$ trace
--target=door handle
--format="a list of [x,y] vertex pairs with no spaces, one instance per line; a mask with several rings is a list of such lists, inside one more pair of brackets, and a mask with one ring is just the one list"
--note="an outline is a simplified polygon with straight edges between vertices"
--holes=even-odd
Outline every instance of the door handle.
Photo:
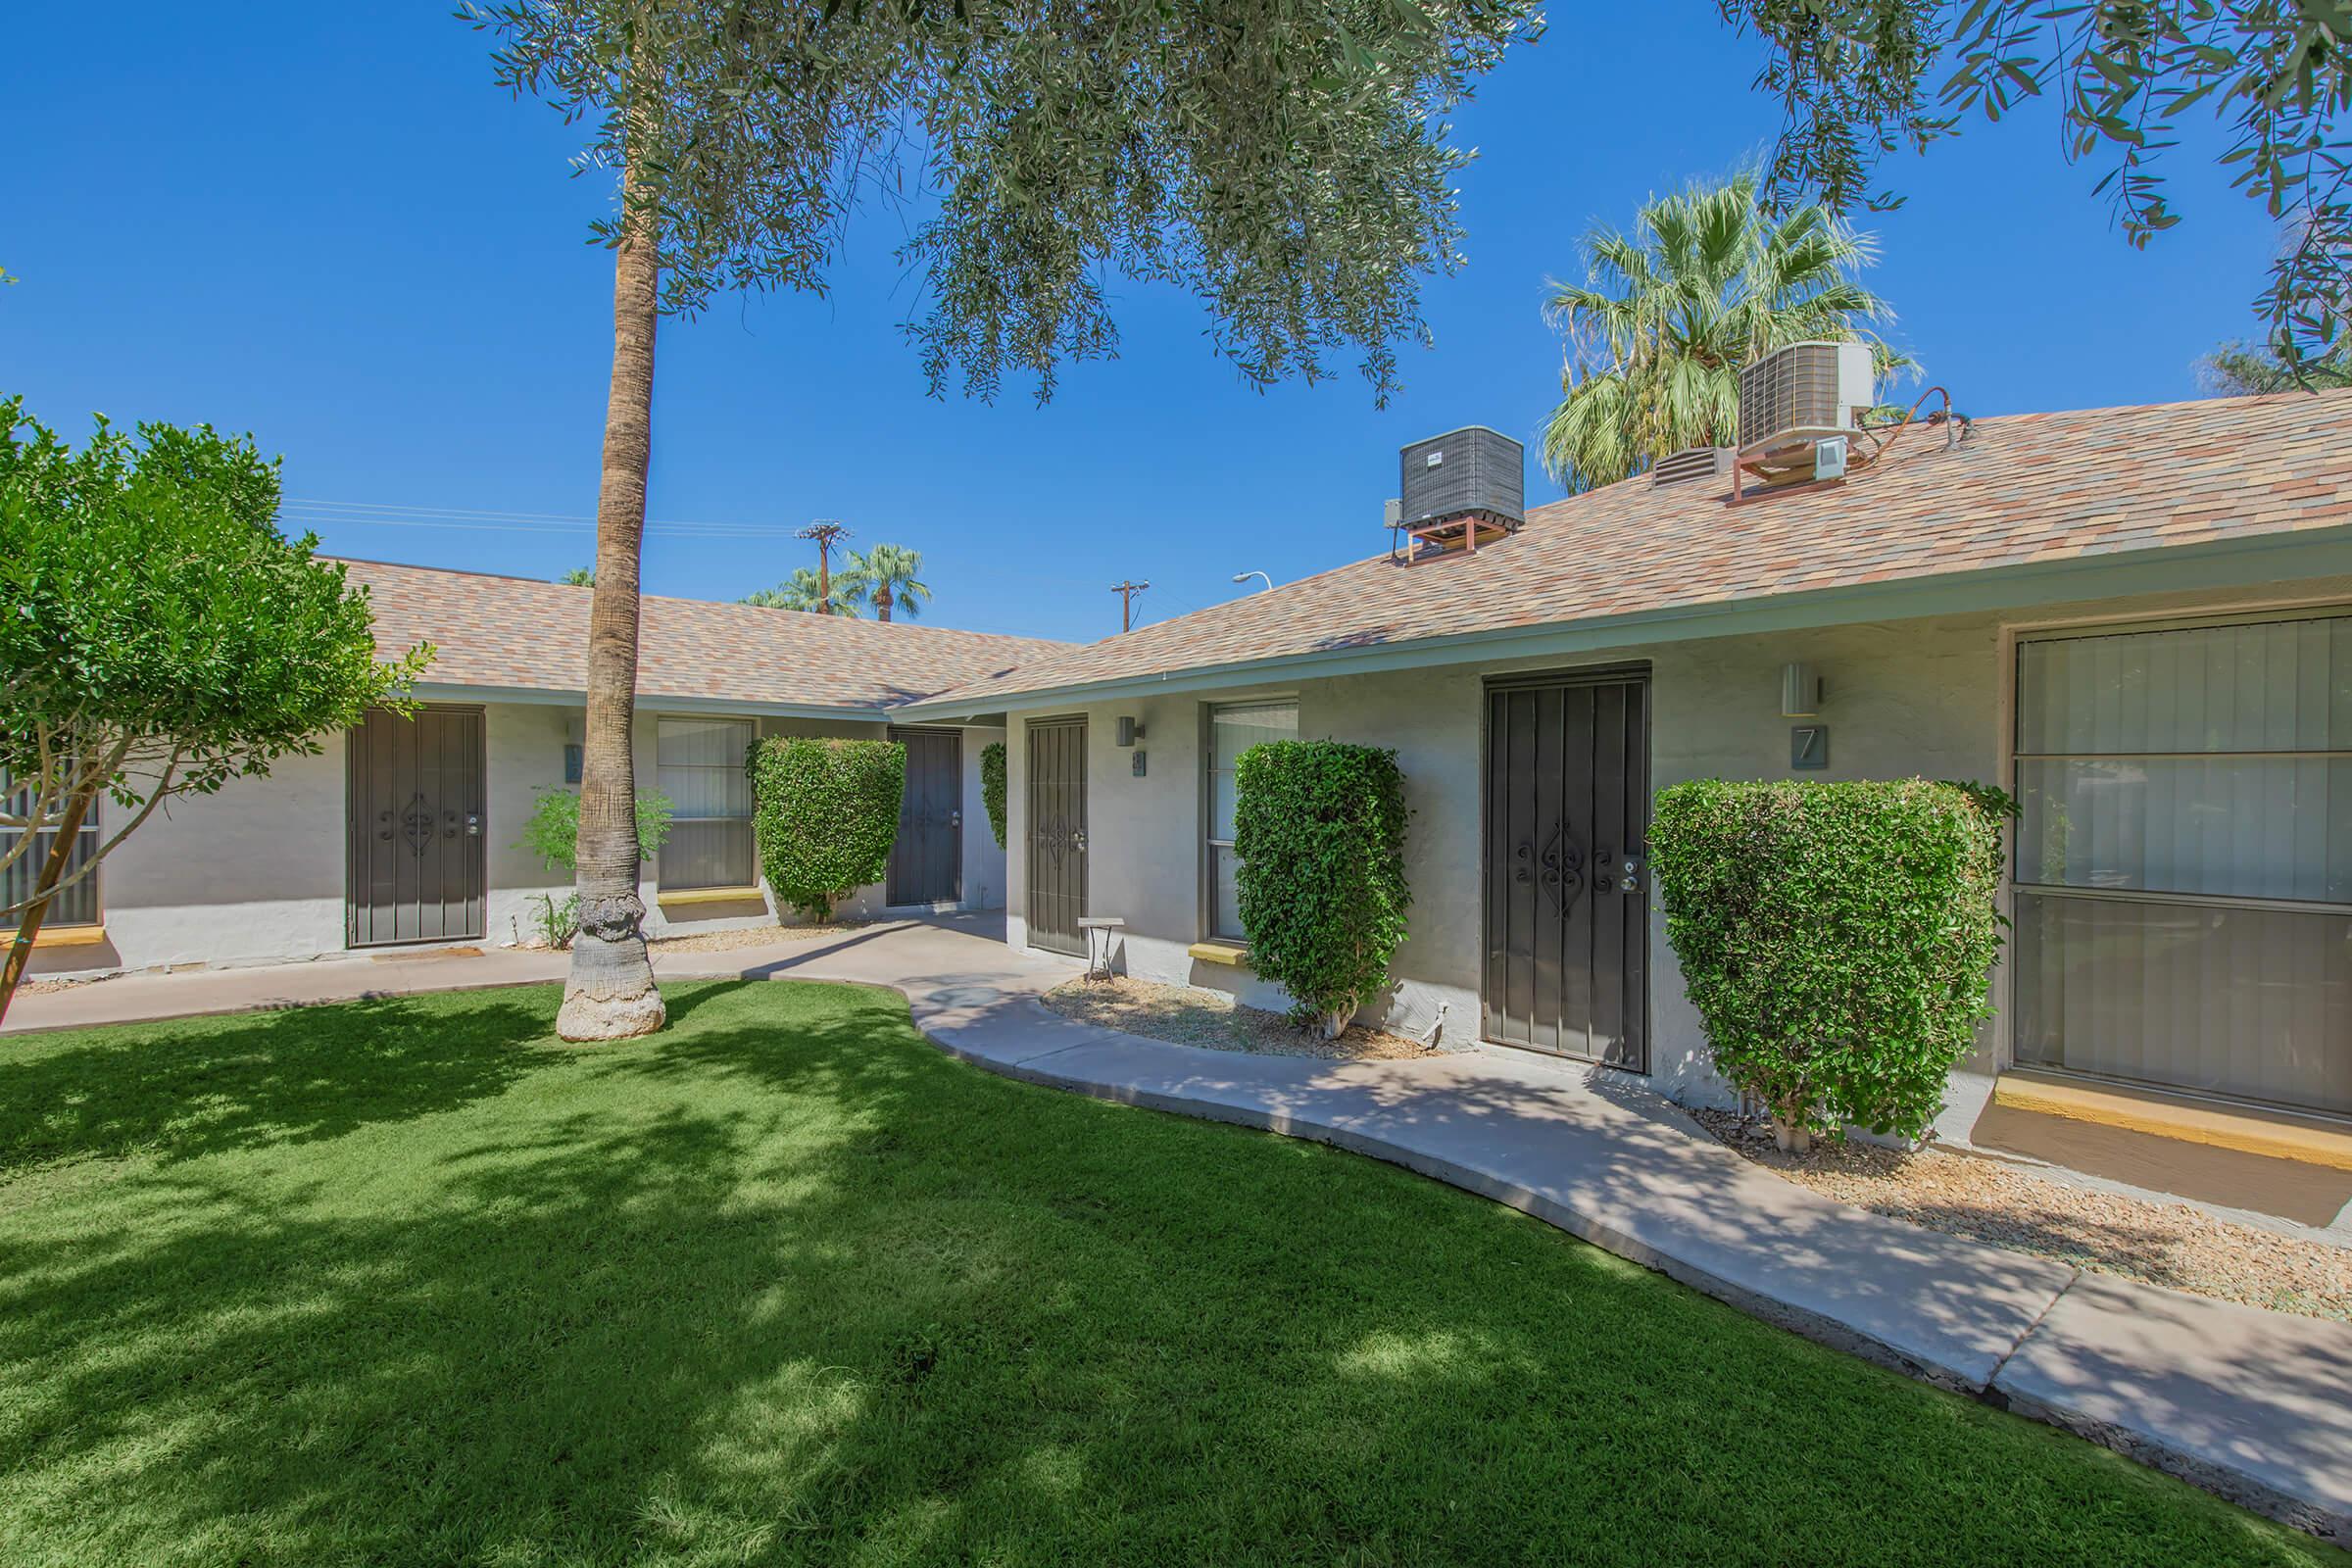
[[949,812],[949,826],[960,829],[961,821],[961,813],[959,808]]

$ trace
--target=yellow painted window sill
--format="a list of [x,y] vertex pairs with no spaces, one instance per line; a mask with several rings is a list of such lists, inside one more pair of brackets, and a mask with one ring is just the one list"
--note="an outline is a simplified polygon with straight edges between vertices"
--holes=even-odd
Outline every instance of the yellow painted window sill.
[[1248,950],[1240,944],[1212,940],[1193,943],[1188,950],[1189,956],[1200,961],[1246,968],[1250,966]]
[[762,890],[755,885],[750,887],[699,889],[658,893],[657,904],[663,907],[726,903],[764,902]]
[[106,939],[105,928],[101,925],[47,927],[34,936],[33,948],[64,948],[102,945]]
[[2120,1086],[2094,1084],[2012,1069],[1995,1081],[1994,1102],[2015,1109],[2064,1117],[2182,1141],[2352,1171],[2352,1130],[2280,1112],[2219,1105]]

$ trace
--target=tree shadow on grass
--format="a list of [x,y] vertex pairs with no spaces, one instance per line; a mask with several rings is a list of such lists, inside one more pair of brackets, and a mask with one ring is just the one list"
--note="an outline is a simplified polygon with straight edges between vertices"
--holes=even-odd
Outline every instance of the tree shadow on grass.
[[550,1065],[549,1056],[517,1048],[548,1036],[558,994],[552,987],[467,996],[402,997],[220,1017],[118,1026],[0,1041],[0,1173],[54,1160],[146,1152],[176,1161],[242,1148],[330,1139],[370,1124],[426,1116],[501,1092],[520,1075]]
[[679,990],[676,1030],[425,1122],[283,1159],[178,1163],[0,1219],[0,1560],[336,1562],[2295,1562],[2303,1545],[2105,1454],[1804,1345],[1490,1204],[1331,1150],[1081,1100],[986,1076],[929,1051],[892,998],[765,985]]

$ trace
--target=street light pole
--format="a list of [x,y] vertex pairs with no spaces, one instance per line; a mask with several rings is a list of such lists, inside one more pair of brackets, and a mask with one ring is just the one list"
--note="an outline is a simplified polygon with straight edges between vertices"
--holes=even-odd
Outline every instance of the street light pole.
[[1270,592],[1275,586],[1267,573],[1261,570],[1250,570],[1235,574],[1231,580],[1237,584],[1245,583],[1253,576],[1264,581],[1266,587],[1260,592]]

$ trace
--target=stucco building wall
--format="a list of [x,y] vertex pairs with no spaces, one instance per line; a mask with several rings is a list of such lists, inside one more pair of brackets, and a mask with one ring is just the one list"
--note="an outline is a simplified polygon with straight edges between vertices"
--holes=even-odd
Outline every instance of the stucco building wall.
[[[1283,1007],[1288,1000],[1243,968],[1201,960],[1187,951],[1204,935],[1202,741],[1208,709],[1220,703],[1295,695],[1302,735],[1396,748],[1407,786],[1410,934],[1392,966],[1397,989],[1375,1018],[1390,1028],[1460,1048],[1479,1039],[1484,898],[1484,682],[1493,675],[1645,662],[1650,670],[1652,783],[1656,789],[1693,778],[1850,780],[1919,776],[2005,783],[2011,623],[1990,612],[1617,648],[1567,661],[1450,665],[1014,712],[1011,723],[1009,940],[1025,943],[1024,726],[1030,718],[1082,712],[1089,718],[1089,912],[1125,918],[1118,963],[1137,978],[1229,990],[1252,1004]],[[1730,1097],[1707,1065],[1703,1035],[1665,934],[1662,902],[1649,899],[1649,1079],[1654,1088],[1691,1103],[1724,1103]],[[2064,607],[2033,616],[2033,625],[2224,612],[2352,597],[2352,580],[2330,579],[2244,592],[2186,594]],[[1782,666],[1794,661],[1815,664],[1828,688],[1817,719],[1830,729],[1829,766],[1799,773],[1789,766],[1791,719],[1781,714]],[[1137,779],[1113,737],[1120,715],[1145,724],[1148,773]],[[1967,1068],[1989,1073],[2006,1055],[2005,1021],[1994,1018]],[[2009,994],[2004,975],[1994,976],[1996,1004]]]
[[[346,744],[337,734],[324,739],[319,756],[282,759],[266,778],[235,780],[214,796],[175,801],[127,839],[100,867],[103,944],[43,948],[32,972],[48,975],[301,960],[345,955]],[[534,933],[537,899],[568,895],[570,880],[520,846],[520,834],[541,790],[564,787],[564,757],[581,710],[556,703],[484,703],[485,945],[516,942]],[[1003,731],[973,728],[963,733],[963,907],[1002,906],[1004,854],[990,835],[980,802],[979,749]],[[767,892],[741,901],[661,906],[658,861],[642,868],[648,935],[661,936],[770,923],[779,918]],[[762,716],[761,736],[796,734],[884,737],[884,724]],[[659,709],[641,709],[633,730],[637,779],[647,789],[655,784]],[[858,890],[837,911],[845,918],[868,918],[883,912],[884,889],[878,885]]]

